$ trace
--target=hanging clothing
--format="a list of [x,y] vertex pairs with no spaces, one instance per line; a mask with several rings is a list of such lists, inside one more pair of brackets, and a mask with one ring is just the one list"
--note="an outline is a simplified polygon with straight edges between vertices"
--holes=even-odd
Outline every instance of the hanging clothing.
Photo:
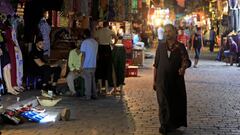
[[50,37],[51,27],[47,22],[45,18],[42,18],[39,23],[38,26],[42,36],[44,45],[44,55],[46,55],[50,56]]
[[89,0],[81,0],[80,3],[80,11],[83,16],[89,16],[89,10],[88,12],[89,6]]
[[3,69],[5,66],[10,64],[10,57],[6,47],[6,45],[3,39],[5,37],[2,36],[4,36],[1,29],[0,30],[0,39],[1,39],[3,40],[0,40],[0,48],[2,51],[2,55],[0,57],[0,68],[1,66],[0,71],[0,81],[1,79],[0,84],[0,93],[2,94],[6,93],[6,89],[4,87],[4,82]]
[[108,18],[109,10],[108,9],[109,5],[108,4],[108,0],[100,0],[99,14],[99,18],[103,20],[107,20]]
[[13,41],[15,44],[16,45],[15,50],[16,62],[17,78],[17,86],[21,87],[22,86],[23,70],[23,58],[21,49],[18,43],[16,32],[13,28],[12,31],[12,37]]
[[[92,18],[94,21],[99,19],[99,10],[92,10],[91,12]],[[91,4],[92,4],[92,9],[100,9],[99,6],[99,0],[93,0]]]
[[114,20],[115,16],[115,10],[114,9],[115,1],[111,0],[109,0],[109,7],[108,12],[109,12],[108,16],[108,20]]
[[116,83],[117,87],[121,85],[124,85],[125,75],[125,70],[126,56],[126,52],[124,46],[119,46],[115,45],[112,51],[112,56],[114,69],[116,77]]
[[138,5],[138,0],[132,0],[132,9],[135,10],[137,9]]
[[15,47],[15,43],[13,42],[12,35],[12,29],[11,27],[6,25],[5,28],[5,32],[6,46],[10,57],[11,73],[11,80],[12,86],[17,86],[17,71],[16,62]]

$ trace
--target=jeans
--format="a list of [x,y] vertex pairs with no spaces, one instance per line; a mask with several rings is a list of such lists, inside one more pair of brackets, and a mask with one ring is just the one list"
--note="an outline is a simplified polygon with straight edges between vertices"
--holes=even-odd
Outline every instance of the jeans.
[[85,94],[87,98],[96,97],[97,95],[96,85],[95,78],[95,70],[97,69],[93,68],[86,68],[83,70],[82,77],[84,78],[85,86]]

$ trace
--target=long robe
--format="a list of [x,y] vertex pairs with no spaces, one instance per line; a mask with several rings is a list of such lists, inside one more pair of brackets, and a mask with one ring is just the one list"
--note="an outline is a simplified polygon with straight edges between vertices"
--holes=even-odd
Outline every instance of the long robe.
[[180,75],[178,71],[181,67],[186,69],[186,68],[190,67],[191,63],[189,59],[189,57],[185,47],[182,43],[177,42],[175,43],[173,48],[172,49],[168,49],[166,43],[162,42],[161,42],[158,47],[156,53],[154,66],[156,69],[156,88],[157,96],[159,107],[159,114],[160,124],[163,125],[163,124],[170,128],[177,128],[181,126],[187,126],[187,101],[185,85],[184,76]]

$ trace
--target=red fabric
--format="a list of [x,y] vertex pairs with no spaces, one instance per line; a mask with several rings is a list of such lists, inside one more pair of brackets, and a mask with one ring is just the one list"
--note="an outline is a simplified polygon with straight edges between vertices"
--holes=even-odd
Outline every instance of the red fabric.
[[138,8],[141,9],[142,7],[142,0],[138,0]]
[[12,31],[10,27],[6,27],[5,31],[6,33],[6,44],[10,58],[11,70],[11,80],[12,86],[17,86],[17,78],[16,63],[16,59],[14,47],[15,45],[12,39],[11,31],[12,33]]

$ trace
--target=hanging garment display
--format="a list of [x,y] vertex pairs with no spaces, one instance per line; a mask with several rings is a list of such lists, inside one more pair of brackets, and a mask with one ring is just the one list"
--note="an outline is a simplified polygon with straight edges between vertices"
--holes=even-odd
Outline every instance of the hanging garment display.
[[142,0],[138,0],[138,8],[141,9],[142,7]]
[[18,43],[16,32],[13,28],[12,30],[12,37],[13,41],[15,44],[16,45],[15,50],[16,62],[17,78],[17,85],[18,87],[22,87],[23,70],[23,60],[22,53],[20,47]]
[[116,11],[115,9],[116,16],[116,20],[120,20],[118,21],[124,20],[125,16],[124,9],[124,0],[116,0],[116,5],[115,3],[116,9],[115,7]]
[[109,6],[108,5],[108,0],[100,0],[99,14],[99,18],[102,20],[107,20],[108,16],[108,12],[109,14],[108,9]]
[[88,9],[89,11],[89,7],[88,3],[89,5],[89,0],[81,0],[80,3],[80,11],[82,16],[88,16],[89,14]]
[[109,0],[109,9],[108,20],[114,20],[115,16],[114,3],[115,3],[114,0]]
[[100,9],[99,6],[99,0],[93,0],[91,6],[92,4],[92,6],[91,10],[92,8],[91,13],[93,21],[94,20],[98,20],[99,18],[99,10],[96,9]]
[[125,12],[124,16],[125,20],[126,20],[130,19],[128,17],[129,13],[129,4],[130,6],[129,0],[124,0],[124,5],[128,5],[128,6],[124,6],[124,14]]
[[69,14],[67,13],[73,11],[73,0],[64,0],[64,9],[66,14]]
[[136,10],[138,6],[138,0],[132,0],[132,10]]
[[14,50],[15,44],[13,41],[12,36],[12,30],[11,26],[6,26],[5,29],[6,35],[5,33],[6,43],[7,49],[10,57],[11,71],[11,82],[12,86],[17,86],[17,76],[16,61],[15,48]]
[[73,11],[77,14],[79,14],[81,10],[81,2],[84,1],[88,1],[86,0],[73,0]]
[[44,47],[44,55],[46,55],[50,56],[50,36],[49,38],[51,30],[51,26],[47,23],[46,18],[42,18],[39,23],[38,26],[42,35],[43,39]]

